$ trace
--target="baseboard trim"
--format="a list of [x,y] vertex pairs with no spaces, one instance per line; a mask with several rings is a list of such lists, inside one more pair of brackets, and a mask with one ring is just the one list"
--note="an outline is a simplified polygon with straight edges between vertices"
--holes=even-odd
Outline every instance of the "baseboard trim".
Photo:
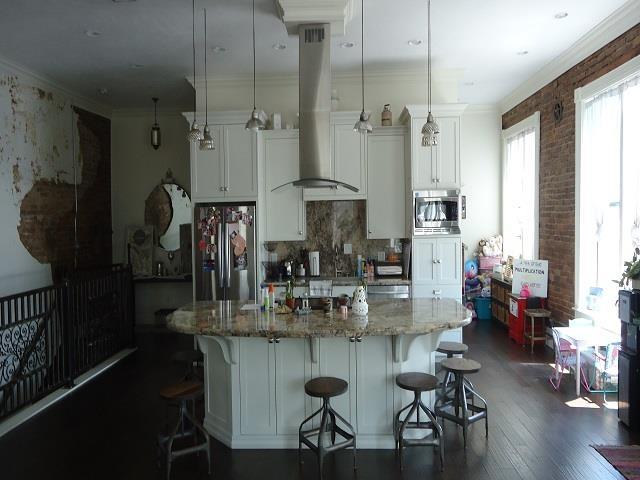
[[129,348],[120,351],[86,372],[75,379],[75,385],[73,389],[61,388],[53,392],[37,402],[28,406],[23,408],[0,423],[0,437],[1,437],[37,415],[68,395],[72,393],[113,366],[126,357],[137,350],[137,348]]

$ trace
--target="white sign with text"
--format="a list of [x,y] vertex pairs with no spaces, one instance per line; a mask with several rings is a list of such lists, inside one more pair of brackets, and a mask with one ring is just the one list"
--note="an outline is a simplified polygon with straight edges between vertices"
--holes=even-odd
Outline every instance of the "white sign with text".
[[548,277],[548,261],[544,260],[528,260],[514,259],[513,274],[512,293],[518,295],[524,285],[527,285],[532,296],[545,298],[547,297]]

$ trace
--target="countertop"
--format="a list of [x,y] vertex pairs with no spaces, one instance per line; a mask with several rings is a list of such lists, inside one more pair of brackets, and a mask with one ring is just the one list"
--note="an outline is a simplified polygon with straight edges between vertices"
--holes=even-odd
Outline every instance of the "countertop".
[[471,323],[471,312],[458,302],[451,299],[390,299],[369,301],[369,312],[367,316],[356,316],[350,310],[346,320],[335,310],[326,316],[322,310],[314,311],[308,315],[285,314],[279,315],[272,311],[264,312],[257,310],[240,310],[244,302],[233,301],[197,302],[183,306],[167,317],[167,328],[181,333],[210,336],[239,337],[260,337],[291,338],[319,337],[386,336],[413,334],[427,334],[461,327]]
[[[309,281],[322,281],[331,280],[333,285],[338,286],[356,286],[360,284],[363,279],[357,277],[329,277],[319,276],[317,277],[312,277],[296,278],[294,282],[294,287],[303,287],[309,285]],[[367,285],[377,286],[394,285],[411,285],[411,280],[399,277],[376,277],[372,280],[364,280]],[[282,281],[262,281],[261,286],[265,287],[272,283],[275,286],[286,286],[288,281],[284,280]]]

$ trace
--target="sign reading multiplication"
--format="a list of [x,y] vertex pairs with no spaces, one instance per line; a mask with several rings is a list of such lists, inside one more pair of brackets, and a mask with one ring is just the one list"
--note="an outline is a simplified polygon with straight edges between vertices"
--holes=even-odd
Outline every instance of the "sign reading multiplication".
[[548,261],[544,260],[525,260],[519,259],[514,261],[513,272],[512,294],[518,295],[524,285],[527,285],[532,296],[545,298],[547,297],[548,275]]

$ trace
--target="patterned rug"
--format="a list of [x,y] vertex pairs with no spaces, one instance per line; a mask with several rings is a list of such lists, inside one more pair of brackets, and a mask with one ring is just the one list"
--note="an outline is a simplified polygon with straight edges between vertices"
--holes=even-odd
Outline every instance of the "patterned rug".
[[640,480],[640,446],[636,445],[628,446],[618,446],[596,445],[591,446],[597,451],[617,470],[628,480]]

